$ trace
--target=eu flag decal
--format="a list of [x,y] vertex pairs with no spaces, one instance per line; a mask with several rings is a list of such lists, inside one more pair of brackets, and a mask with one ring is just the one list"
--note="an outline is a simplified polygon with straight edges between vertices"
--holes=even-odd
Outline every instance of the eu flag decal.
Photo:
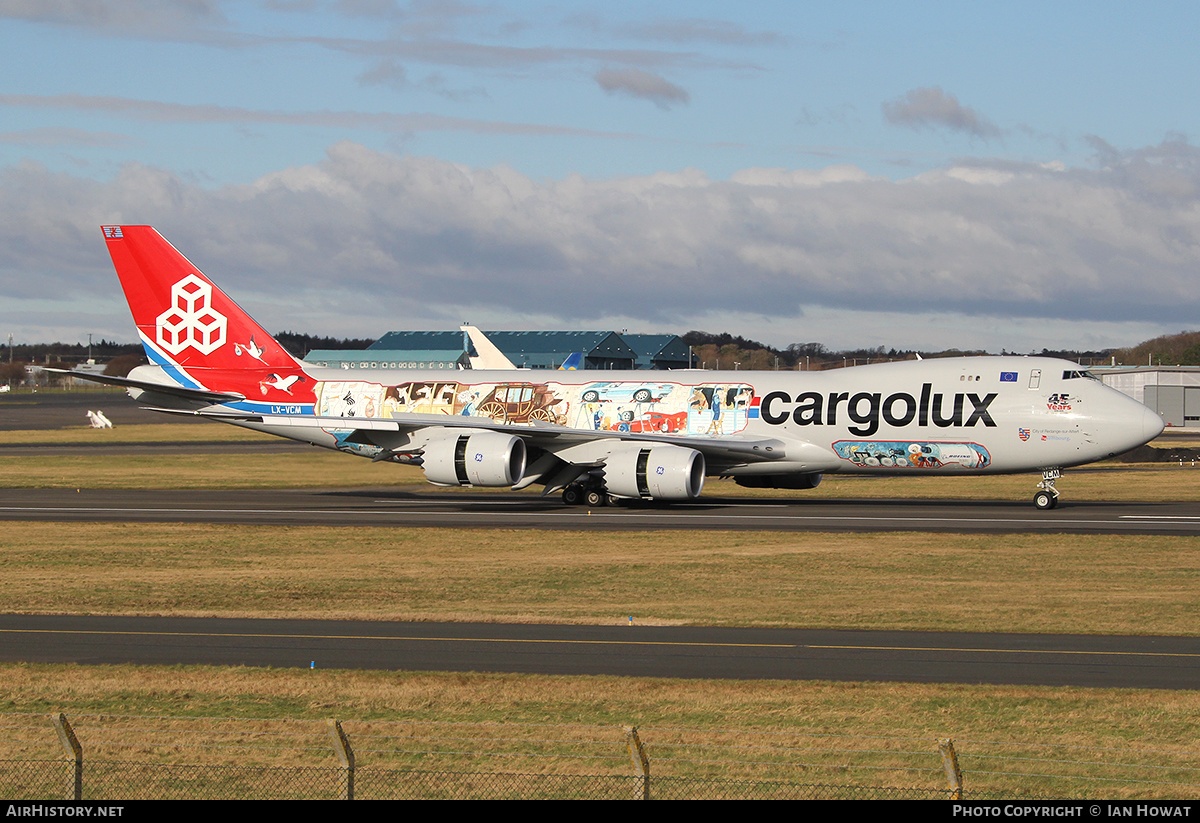
[[1005,383],[1017,383],[1017,372],[1000,372],[1000,382]]

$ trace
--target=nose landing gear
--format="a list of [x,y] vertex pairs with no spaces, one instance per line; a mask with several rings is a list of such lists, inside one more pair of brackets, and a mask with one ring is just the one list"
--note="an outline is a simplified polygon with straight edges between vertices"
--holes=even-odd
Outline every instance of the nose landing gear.
[[1061,476],[1061,469],[1057,468],[1043,469],[1043,479],[1038,484],[1038,490],[1034,496],[1034,506],[1040,510],[1047,510],[1055,508],[1058,504],[1059,494],[1055,487],[1055,483]]

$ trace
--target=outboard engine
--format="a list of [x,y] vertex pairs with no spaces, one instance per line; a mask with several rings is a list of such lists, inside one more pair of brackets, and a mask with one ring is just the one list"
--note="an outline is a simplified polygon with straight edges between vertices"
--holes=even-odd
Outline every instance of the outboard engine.
[[703,454],[693,449],[672,445],[647,445],[640,448],[630,443],[630,448],[617,452],[606,459],[604,466],[604,483],[608,492],[618,497],[663,500],[685,500],[697,498],[702,490],[706,472],[706,464]]
[[490,431],[452,429],[427,443],[422,450],[422,467],[428,480],[432,483],[445,486],[475,486],[488,487],[511,486],[519,483],[524,474],[526,462],[526,448],[523,440],[513,435]]

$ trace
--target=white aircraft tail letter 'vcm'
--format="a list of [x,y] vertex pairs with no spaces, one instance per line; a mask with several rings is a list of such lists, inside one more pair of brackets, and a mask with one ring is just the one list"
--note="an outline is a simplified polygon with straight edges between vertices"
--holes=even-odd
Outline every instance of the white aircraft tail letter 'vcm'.
[[102,230],[151,365],[137,367],[127,378],[76,375],[128,387],[130,394],[158,411],[194,414],[381,461],[419,464],[432,484],[524,488],[536,482],[569,504],[601,505],[624,500],[687,500],[699,497],[706,475],[728,476],[749,487],[813,488],[829,472],[905,475],[1041,472],[1034,503],[1047,510],[1058,503],[1055,481],[1063,468],[1107,458],[1148,442],[1163,430],[1163,421],[1147,407],[1108,387],[1072,361],[1034,357],[980,357],[898,362],[819,372],[437,370],[347,370],[315,367],[297,360],[150,226],[105,226]]

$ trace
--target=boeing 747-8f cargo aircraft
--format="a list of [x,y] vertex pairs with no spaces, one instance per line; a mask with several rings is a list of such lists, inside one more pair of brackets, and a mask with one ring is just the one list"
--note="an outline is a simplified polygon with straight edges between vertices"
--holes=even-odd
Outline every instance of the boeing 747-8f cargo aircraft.
[[297,360],[150,226],[105,226],[102,230],[151,365],[137,367],[125,378],[78,376],[127,387],[131,395],[155,410],[201,416],[372,459],[418,465],[435,485],[523,488],[537,483],[569,504],[601,505],[627,500],[690,500],[700,495],[706,476],[726,476],[747,487],[814,488],[825,473],[908,475],[962,475],[1041,472],[1033,502],[1042,510],[1056,507],[1061,469],[1111,457],[1147,442],[1163,431],[1163,421],[1147,407],[1102,384],[1077,363],[1040,357],[979,357],[897,362],[821,372],[619,371],[347,370],[315,367]]

